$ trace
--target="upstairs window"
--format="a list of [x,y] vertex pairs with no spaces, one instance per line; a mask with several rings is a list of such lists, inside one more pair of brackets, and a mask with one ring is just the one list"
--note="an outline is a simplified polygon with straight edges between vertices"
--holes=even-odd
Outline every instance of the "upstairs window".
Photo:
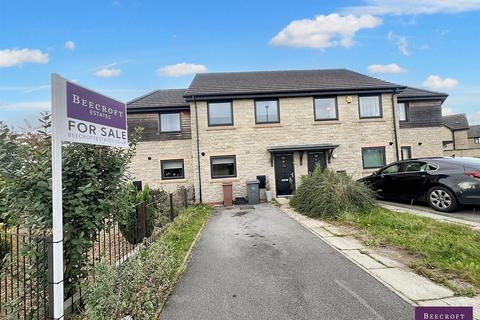
[[259,100],[255,102],[255,118],[257,124],[270,123],[280,123],[279,112],[279,107],[278,100]]
[[397,110],[399,117],[399,121],[403,122],[406,121],[407,121],[407,107],[405,103],[397,103]]
[[181,132],[180,113],[163,113],[161,114],[160,115],[160,132]]
[[374,96],[360,96],[359,99],[359,112],[360,118],[377,118],[382,117],[382,113],[380,101],[380,96],[376,95]]
[[381,168],[381,167],[385,166],[386,162],[385,151],[385,147],[365,147],[367,148],[362,148],[362,154],[363,168],[366,169]]
[[315,98],[314,101],[314,110],[315,120],[334,120],[338,119],[337,112],[337,103],[336,98],[332,97],[330,98]]
[[179,179],[183,179],[184,177],[184,162],[181,158],[181,160],[161,160],[161,166],[162,180]]
[[208,103],[208,125],[211,126],[229,125],[233,125],[233,117],[232,102],[215,102],[213,103]]

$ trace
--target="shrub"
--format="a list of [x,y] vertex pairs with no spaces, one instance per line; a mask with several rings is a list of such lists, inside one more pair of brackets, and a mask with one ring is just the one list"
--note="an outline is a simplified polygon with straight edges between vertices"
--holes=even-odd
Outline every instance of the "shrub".
[[[139,191],[132,184],[129,188],[128,199],[131,205],[131,210],[124,212],[124,213],[119,222],[119,226],[120,230],[129,243],[134,244],[140,243],[145,237],[149,237],[153,232],[155,225],[155,209],[151,202],[152,202],[152,197],[148,185],[145,186],[143,190]],[[143,210],[146,210],[146,225],[144,222]],[[139,204],[143,203],[146,207]]]
[[333,171],[328,169],[322,171],[318,166],[311,175],[302,177],[302,181],[291,200],[290,205],[300,212],[311,217],[336,217],[340,214],[346,212],[356,213],[361,212],[367,212],[376,207],[374,193],[367,187],[363,183],[355,181],[349,175],[343,174],[338,174]]
[[[6,255],[10,253],[10,250],[11,244],[8,238],[4,237],[3,238],[0,234],[0,267],[3,265],[4,259]],[[2,229],[2,225],[0,223],[0,230]]]

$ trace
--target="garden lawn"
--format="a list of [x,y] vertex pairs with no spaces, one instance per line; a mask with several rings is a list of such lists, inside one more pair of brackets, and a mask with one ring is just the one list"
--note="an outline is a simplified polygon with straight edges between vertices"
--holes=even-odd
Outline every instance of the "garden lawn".
[[190,249],[202,227],[209,220],[212,208],[204,205],[198,205],[183,211],[167,228],[163,235],[148,247],[143,249],[134,257],[119,266],[111,266],[104,263],[98,264],[95,269],[95,280],[87,284],[84,298],[85,302],[84,312],[77,318],[86,319],[121,319],[129,315],[134,319],[157,319],[163,306],[183,269]]
[[[335,221],[345,225],[352,226],[365,232],[373,245],[391,245],[405,250],[418,257],[410,266],[418,272],[434,278],[439,282],[444,282],[453,276],[463,280],[480,289],[480,231],[476,231],[466,226],[449,223],[439,222],[430,218],[421,217],[405,213],[393,212],[383,208],[376,208],[365,214],[342,214]],[[440,270],[444,275],[443,279],[435,276],[428,270]],[[474,294],[474,292],[456,292],[462,294]]]

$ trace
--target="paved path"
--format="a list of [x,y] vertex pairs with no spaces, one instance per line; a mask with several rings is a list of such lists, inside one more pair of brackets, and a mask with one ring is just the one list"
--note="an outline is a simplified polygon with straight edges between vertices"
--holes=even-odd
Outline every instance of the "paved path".
[[288,319],[346,319],[413,319],[413,307],[317,237],[276,208],[269,205],[259,205],[253,210],[216,210],[194,251],[189,265],[168,302],[161,316],[162,320],[184,320],[203,319],[207,320],[246,319],[273,319],[277,320]]
[[401,207],[409,208],[439,215],[449,217],[473,222],[480,223],[480,207],[469,206],[467,207],[463,207],[458,211],[450,213],[446,212],[440,212],[433,209],[426,204],[417,202],[413,204],[409,202],[401,201],[397,201],[383,200],[378,202]]

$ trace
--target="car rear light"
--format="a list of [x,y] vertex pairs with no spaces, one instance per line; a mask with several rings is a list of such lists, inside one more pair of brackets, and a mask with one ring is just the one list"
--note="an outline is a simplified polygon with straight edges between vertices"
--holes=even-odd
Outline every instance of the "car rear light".
[[468,176],[480,179],[480,171],[475,172],[466,173],[464,173]]

